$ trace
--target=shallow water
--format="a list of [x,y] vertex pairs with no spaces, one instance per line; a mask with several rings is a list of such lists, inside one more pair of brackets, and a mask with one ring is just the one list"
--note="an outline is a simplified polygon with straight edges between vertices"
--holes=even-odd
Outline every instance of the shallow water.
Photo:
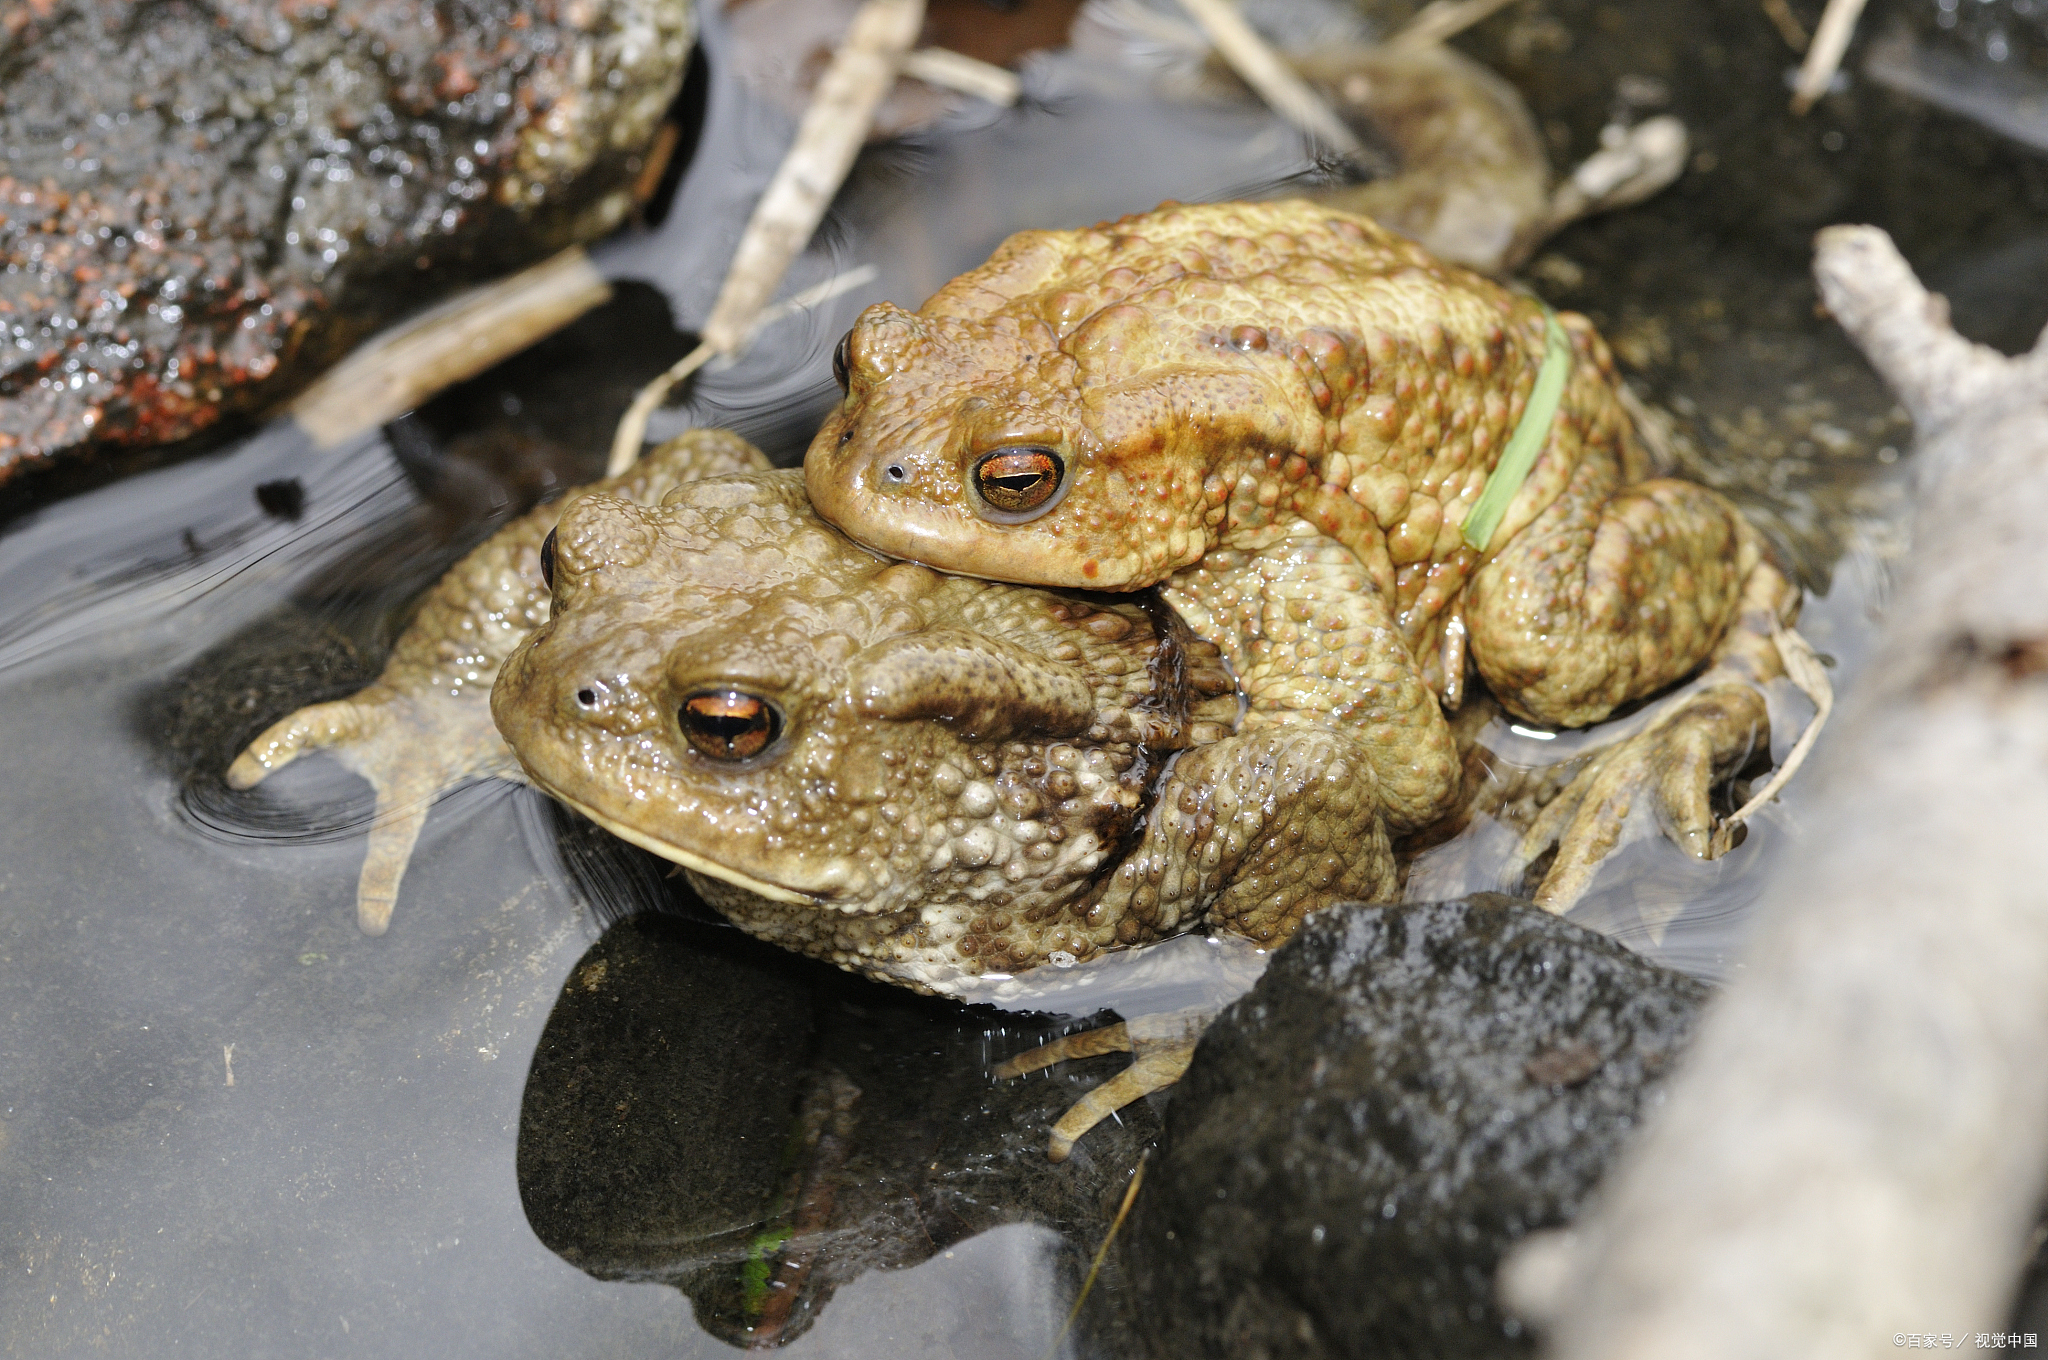
[[[861,982],[750,943],[699,912],[656,865],[507,785],[464,788],[434,810],[386,938],[363,938],[352,923],[367,789],[324,757],[302,761],[249,795],[229,794],[219,776],[238,745],[291,707],[348,692],[374,675],[411,599],[466,547],[540,494],[594,476],[612,420],[638,382],[677,356],[708,305],[752,190],[772,168],[784,115],[716,77],[705,139],[663,226],[597,251],[620,296],[587,324],[348,447],[320,455],[286,422],[184,462],[14,515],[0,538],[0,799],[0,1219],[7,1234],[0,1330],[9,1354],[711,1354],[781,1340],[795,1356],[1042,1356],[1053,1350],[1075,1288],[1162,1105],[1140,1104],[1057,1168],[1041,1156],[1046,1121],[1123,1058],[996,1085],[987,1068],[1105,1009],[1153,1010],[1243,984],[1257,958],[1199,941],[997,987],[976,1011]],[[1978,125],[1865,84],[1803,125],[1779,116],[1782,86],[1734,99],[1674,55],[1718,43],[1741,74],[1790,65],[1765,22],[1658,6],[1645,38],[1562,2],[1476,34],[1472,46],[1521,83],[1553,137],[1583,155],[1629,71],[1657,76],[1715,164],[1641,209],[1568,232],[1529,271],[1539,288],[1602,322],[1633,378],[1679,419],[1685,467],[1750,504],[1819,588],[1801,626],[1846,688],[1862,666],[1901,535],[1908,433],[1875,381],[1811,308],[1803,242],[1820,222],[1855,217],[1890,225],[1929,273],[1979,280],[2048,241],[2048,172]],[[1243,191],[1309,168],[1302,143],[1256,107],[1151,99],[1138,76],[1063,58],[1027,70],[1028,106],[1001,116],[969,110],[916,144],[872,152],[791,288],[871,261],[877,282],[774,330],[655,425],[730,423],[793,462],[831,389],[825,353],[859,307],[881,296],[911,304],[1015,230]],[[1797,850],[1803,791],[1796,782],[1728,858],[1701,866],[1652,837],[1628,848],[1574,915],[1667,963],[1710,977],[1727,973],[1770,865]],[[1123,1354],[1113,1262],[1068,1351]],[[1955,290],[1965,329],[2040,327],[1995,286]],[[1542,762],[1557,744],[1499,731],[1488,742],[1502,761]],[[1428,881],[1441,892],[1493,885],[1454,865]],[[1773,709],[1781,747],[1802,714],[1795,699]],[[296,479],[304,504],[293,519],[288,498],[256,489]],[[668,913],[605,928],[619,913],[654,903]]]

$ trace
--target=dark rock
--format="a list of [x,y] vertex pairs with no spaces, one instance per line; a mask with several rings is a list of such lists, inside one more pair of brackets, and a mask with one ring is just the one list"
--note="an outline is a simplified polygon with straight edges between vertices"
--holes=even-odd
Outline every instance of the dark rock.
[[1445,904],[1336,908],[1312,917],[1255,987],[1209,1028],[1169,1110],[1160,1152],[1133,1215],[1128,1248],[1134,1298],[1154,1355],[1178,1357],[1477,1357],[1534,1353],[1493,1301],[1493,1276],[1508,1245],[1532,1230],[1568,1222],[1628,1134],[1673,1052],[1688,1034],[1707,989],[1580,927],[1503,896],[1484,895]]
[[116,0],[53,0],[10,7],[0,19],[0,477],[91,445],[147,445],[185,438],[230,415],[273,402],[364,333],[453,285],[507,269],[606,231],[625,217],[641,156],[680,86],[689,47],[690,0],[526,0],[443,7],[418,0],[338,0],[305,6],[174,0],[139,7]]

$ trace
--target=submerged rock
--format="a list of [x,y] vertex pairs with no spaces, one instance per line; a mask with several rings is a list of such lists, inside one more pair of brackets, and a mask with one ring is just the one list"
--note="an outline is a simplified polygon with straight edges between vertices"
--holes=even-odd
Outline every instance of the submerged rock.
[[339,0],[307,6],[188,0],[139,7],[110,0],[57,0],[12,8],[0,22],[0,460],[0,477],[92,445],[148,445],[190,436],[227,415],[267,404],[365,332],[454,284],[525,263],[608,230],[626,216],[642,156],[681,83],[691,38],[691,0],[508,0],[451,8],[407,0]]
[[1569,1221],[1657,1091],[1654,1083],[1689,1032],[1707,989],[1578,926],[1503,896],[1482,895],[1443,904],[1335,908],[1311,917],[1250,993],[1224,1012],[1206,1034],[1168,1113],[1162,1144],[1129,1228],[1133,1301],[1157,1357],[1475,1357],[1534,1353],[1493,1300],[1495,1271],[1508,1245],[1532,1230]]

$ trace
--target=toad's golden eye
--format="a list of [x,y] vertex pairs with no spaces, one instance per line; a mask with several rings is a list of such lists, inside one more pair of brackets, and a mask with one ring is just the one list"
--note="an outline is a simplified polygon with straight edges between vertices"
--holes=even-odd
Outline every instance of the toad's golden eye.
[[734,761],[748,759],[762,752],[779,737],[782,723],[779,712],[768,702],[736,690],[720,690],[692,696],[682,704],[679,716],[684,735],[694,749],[712,759]]
[[839,341],[834,351],[832,360],[834,377],[843,394],[849,390],[851,360],[850,347],[853,331],[849,330]]
[[557,535],[556,530],[551,529],[544,539],[539,551],[540,570],[544,584],[549,590],[553,590]]
[[972,480],[977,493],[988,507],[1004,514],[1026,514],[1046,506],[1059,489],[1064,475],[1064,463],[1051,449],[1033,446],[1017,446],[998,449],[982,457],[973,468]]

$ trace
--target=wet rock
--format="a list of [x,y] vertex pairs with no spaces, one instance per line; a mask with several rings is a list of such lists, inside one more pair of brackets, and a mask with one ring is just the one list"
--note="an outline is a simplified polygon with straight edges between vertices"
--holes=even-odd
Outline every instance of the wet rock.
[[1533,1229],[1568,1222],[1656,1092],[1655,1082],[1690,1029],[1707,989],[1582,928],[1506,897],[1482,895],[1442,904],[1336,908],[1311,918],[1255,987],[1209,1029],[1170,1109],[1160,1150],[1129,1228],[1134,1297],[1157,1357],[1475,1357],[1534,1353],[1492,1299],[1495,1270],[1507,1246]]
[[297,6],[180,0],[138,8],[115,0],[55,0],[10,8],[0,20],[0,478],[76,450],[177,440],[277,399],[364,333],[440,291],[599,235],[625,218],[642,155],[681,84],[690,38],[691,0],[509,0],[454,8],[407,0],[344,0]]

